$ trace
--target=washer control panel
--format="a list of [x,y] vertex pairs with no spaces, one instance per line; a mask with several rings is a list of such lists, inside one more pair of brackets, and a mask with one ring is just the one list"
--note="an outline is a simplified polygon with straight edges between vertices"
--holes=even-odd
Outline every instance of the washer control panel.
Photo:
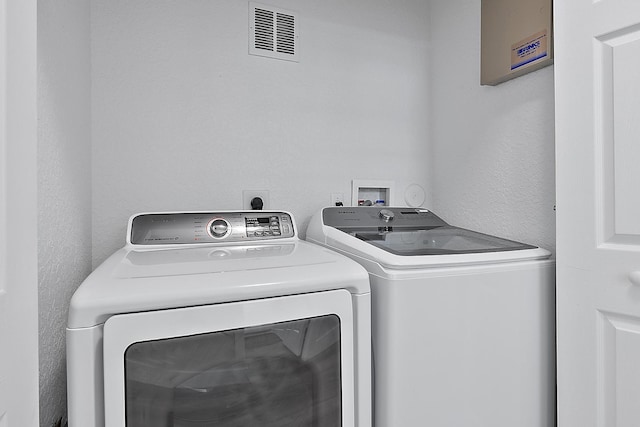
[[437,227],[446,226],[447,223],[430,211],[423,208],[399,207],[370,207],[359,206],[355,207],[328,207],[323,209],[323,224],[340,229],[367,228],[387,227],[404,228],[423,228],[427,229]]
[[295,231],[292,217],[289,213],[280,211],[223,211],[219,212],[150,213],[135,215],[129,221],[128,243],[135,245],[174,245],[187,244],[249,242],[279,239],[295,237]]

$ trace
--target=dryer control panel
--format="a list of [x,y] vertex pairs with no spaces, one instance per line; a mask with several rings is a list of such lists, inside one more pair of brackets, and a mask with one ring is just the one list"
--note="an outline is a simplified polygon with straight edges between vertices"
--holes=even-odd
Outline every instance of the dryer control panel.
[[226,243],[260,241],[281,239],[295,237],[295,231],[292,217],[289,213],[280,211],[222,211],[216,212],[147,213],[135,215],[130,219],[127,240],[128,244],[145,246],[217,243]]

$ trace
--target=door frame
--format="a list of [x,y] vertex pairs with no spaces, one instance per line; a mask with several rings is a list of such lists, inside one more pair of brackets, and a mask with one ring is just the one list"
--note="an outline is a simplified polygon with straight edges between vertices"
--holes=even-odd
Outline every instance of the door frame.
[[37,208],[37,0],[0,0],[0,342],[10,343],[0,353],[0,427],[34,427],[39,425],[38,305]]

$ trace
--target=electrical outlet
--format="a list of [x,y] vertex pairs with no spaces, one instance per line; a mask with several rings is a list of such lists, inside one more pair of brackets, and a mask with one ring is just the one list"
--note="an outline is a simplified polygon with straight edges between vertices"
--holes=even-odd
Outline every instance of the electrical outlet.
[[344,204],[344,193],[331,193],[330,200],[330,206],[343,206]]
[[262,210],[268,210],[270,206],[269,199],[269,190],[243,190],[243,201],[242,205],[244,210],[250,210],[252,209],[251,205],[251,201],[256,197],[262,198],[263,204]]

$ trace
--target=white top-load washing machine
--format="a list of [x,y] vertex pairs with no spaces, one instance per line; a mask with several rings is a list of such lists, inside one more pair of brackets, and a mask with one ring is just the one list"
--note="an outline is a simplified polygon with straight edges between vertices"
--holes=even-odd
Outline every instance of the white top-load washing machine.
[[372,295],[372,327],[374,367],[374,425],[378,427],[421,426],[432,427],[553,427],[555,414],[554,297],[554,262],[549,260],[550,253],[543,249],[451,226],[427,209],[395,207],[334,207],[324,209],[312,218],[307,231],[307,240],[327,246],[356,260],[369,271]]
[[67,333],[69,427],[183,427],[198,426],[235,427],[371,426],[371,378],[370,291],[367,273],[359,264],[330,250],[298,239],[296,225],[290,213],[271,211],[151,213],[133,216],[129,222],[126,246],[112,255],[87,278],[71,299]]

